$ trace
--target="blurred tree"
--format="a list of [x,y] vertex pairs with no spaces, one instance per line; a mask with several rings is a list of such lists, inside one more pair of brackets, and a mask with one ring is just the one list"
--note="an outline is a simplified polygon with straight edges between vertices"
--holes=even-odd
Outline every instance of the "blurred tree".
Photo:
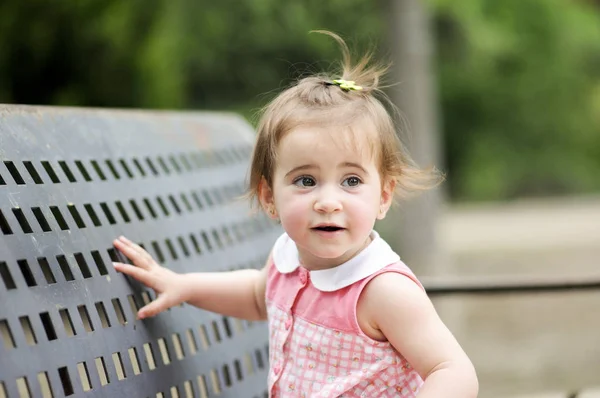
[[309,30],[325,28],[335,31],[350,39],[359,37],[375,39],[381,35],[376,6],[361,0],[333,0],[325,3],[314,0],[286,3],[269,0],[246,2],[223,0],[218,2],[181,0],[122,1],[110,0],[63,1],[47,2],[39,0],[10,0],[0,3],[0,102],[95,106],[162,108],[247,109],[265,101],[257,95],[275,90],[308,69],[315,69],[312,60],[337,58],[338,50],[331,40],[307,35]]
[[[408,134],[404,134],[405,142],[414,160],[423,167],[434,165],[439,168],[443,168],[443,160],[441,154],[441,136],[438,124],[438,103],[436,81],[433,71],[433,43],[432,43],[430,10],[422,0],[386,0],[382,5],[388,28],[387,46],[392,56],[394,67],[390,72],[393,81],[400,82],[396,86],[390,87],[387,93],[400,110],[409,127]],[[404,260],[422,274],[431,275],[439,275],[440,271],[449,269],[448,259],[439,243],[438,228],[439,216],[442,211],[441,205],[444,201],[442,187],[427,191],[417,200],[404,203],[400,209],[392,209],[385,222],[380,224],[380,230],[393,247],[401,253]]]
[[466,0],[459,3],[448,0],[431,0],[437,8],[437,38],[440,58],[439,64],[450,187],[453,198],[461,199],[491,199],[597,191],[600,187],[597,171],[600,167],[600,100],[600,12],[584,2],[568,2],[557,0]]

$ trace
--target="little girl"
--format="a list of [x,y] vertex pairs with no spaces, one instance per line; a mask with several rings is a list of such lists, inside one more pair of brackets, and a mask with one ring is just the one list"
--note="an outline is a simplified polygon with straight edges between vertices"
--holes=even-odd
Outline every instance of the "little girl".
[[285,232],[277,239],[263,269],[216,273],[177,274],[161,266],[142,248],[121,236],[113,244],[135,264],[114,263],[117,270],[133,277],[158,292],[157,299],[140,310],[138,318],[145,318],[185,302],[210,311],[250,320],[268,320],[270,335],[268,389],[271,397],[371,397],[468,398],[478,396],[478,382],[472,364],[453,336],[440,319],[417,278],[373,228],[376,220],[384,218],[396,195],[435,185],[435,173],[420,170],[410,158],[398,139],[393,121],[378,97],[377,85],[383,70],[368,66],[368,57],[353,66],[346,45],[338,36],[331,34],[340,43],[344,56],[342,79],[315,76],[305,78],[281,93],[266,107],[259,124],[250,175],[250,195],[272,219],[279,220]]

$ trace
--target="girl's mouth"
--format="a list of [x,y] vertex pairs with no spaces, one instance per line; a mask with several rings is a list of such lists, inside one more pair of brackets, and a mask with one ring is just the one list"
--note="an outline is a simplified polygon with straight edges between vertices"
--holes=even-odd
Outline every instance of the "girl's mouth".
[[318,231],[329,232],[334,232],[342,230],[344,230],[344,228],[336,226],[317,226],[319,227],[311,228]]

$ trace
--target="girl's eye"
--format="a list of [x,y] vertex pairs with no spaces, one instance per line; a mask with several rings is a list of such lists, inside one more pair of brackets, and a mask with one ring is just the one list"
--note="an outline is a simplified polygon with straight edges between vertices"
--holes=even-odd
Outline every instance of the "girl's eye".
[[342,185],[351,187],[355,187],[361,184],[362,182],[359,177],[354,176],[346,178],[342,184]]
[[312,187],[316,185],[316,184],[315,180],[311,177],[302,176],[304,177],[300,177],[294,181],[294,184],[301,187]]

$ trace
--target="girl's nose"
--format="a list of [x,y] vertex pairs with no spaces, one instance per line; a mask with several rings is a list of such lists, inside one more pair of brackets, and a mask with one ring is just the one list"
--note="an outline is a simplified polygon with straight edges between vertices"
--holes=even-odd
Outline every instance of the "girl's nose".
[[314,204],[314,210],[320,213],[331,213],[341,211],[343,207],[341,202],[336,194],[333,189],[323,189],[320,193],[316,200]]

